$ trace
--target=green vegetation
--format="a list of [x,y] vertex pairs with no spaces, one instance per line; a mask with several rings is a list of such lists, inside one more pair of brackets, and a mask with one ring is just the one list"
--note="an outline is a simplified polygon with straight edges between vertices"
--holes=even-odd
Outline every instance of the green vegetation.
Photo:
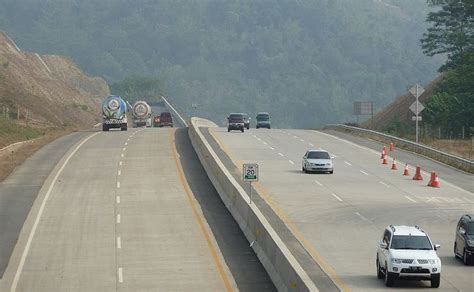
[[156,77],[134,75],[128,77],[121,81],[111,84],[111,90],[112,94],[121,96],[127,100],[131,103],[138,100],[155,101],[159,101],[161,96],[165,93],[162,92],[164,87],[163,82],[160,78]]
[[1,148],[15,142],[33,139],[44,135],[44,131],[40,129],[33,128],[26,126],[22,126],[18,125],[11,120],[7,119],[4,117],[0,116],[0,148]]
[[[425,0],[280,0],[268,1],[246,0],[210,0],[188,1],[182,0],[88,1],[66,0],[2,0],[0,4],[0,28],[5,31],[24,49],[43,53],[69,55],[88,73],[102,76],[112,83],[133,75],[144,76],[159,76],[163,83],[156,91],[168,95],[184,114],[191,114],[191,104],[197,104],[196,114],[221,122],[230,111],[247,111],[252,117],[259,111],[271,111],[275,126],[314,127],[327,123],[353,120],[352,105],[354,100],[374,100],[380,109],[418,79],[425,83],[433,78],[440,63],[437,59],[424,56],[420,49],[418,40],[426,29],[425,17],[429,10]],[[141,98],[141,91],[128,91],[119,84],[114,84],[113,91],[131,98]]]
[[441,127],[445,132],[454,133],[457,137],[464,127],[467,133],[474,124],[474,0],[455,1],[445,0],[430,0],[431,5],[442,8],[434,12],[429,13],[427,20],[432,25],[422,40],[424,53],[430,56],[445,54],[449,57],[446,62],[439,70],[446,73],[444,79],[426,105],[426,109],[423,113],[423,118],[432,125]]

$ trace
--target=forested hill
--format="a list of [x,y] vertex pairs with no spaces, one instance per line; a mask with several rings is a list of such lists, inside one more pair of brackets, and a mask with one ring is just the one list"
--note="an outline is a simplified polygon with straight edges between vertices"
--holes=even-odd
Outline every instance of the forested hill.
[[172,0],[103,0],[99,1],[87,0],[1,0],[0,5],[0,29],[5,30],[25,49],[72,56],[81,67],[91,74],[104,76],[109,82],[115,82],[133,74],[157,76],[163,80],[165,94],[170,96],[181,110],[190,115],[193,102],[199,105],[195,113],[221,122],[229,111],[246,111],[253,115],[259,111],[271,111],[276,126],[313,127],[326,123],[352,120],[352,101],[357,100],[375,100],[379,109],[419,79],[423,84],[434,78],[441,61],[423,56],[419,40],[426,28],[425,19],[429,8],[425,0]]

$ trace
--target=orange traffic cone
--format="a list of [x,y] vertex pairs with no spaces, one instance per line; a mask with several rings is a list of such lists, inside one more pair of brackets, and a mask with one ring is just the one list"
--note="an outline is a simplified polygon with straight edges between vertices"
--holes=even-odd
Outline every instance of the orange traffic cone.
[[431,174],[430,179],[427,185],[427,186],[431,186],[434,180],[436,175],[434,171],[432,171]]
[[416,172],[413,178],[413,180],[423,180],[423,178],[421,174],[421,167],[419,166],[416,167]]
[[397,170],[396,160],[394,157],[393,160],[391,170]]
[[386,154],[386,147],[384,144],[381,154],[381,159],[383,159]]
[[404,171],[403,176],[409,176],[410,174],[409,173],[408,164],[406,163]]
[[382,165],[383,164],[385,165],[388,164],[387,160],[386,155],[383,155]]
[[390,144],[390,149],[389,147],[390,151],[394,151],[394,145],[392,141]]
[[440,187],[440,183],[438,175],[434,172],[434,178],[430,185],[432,187],[440,188],[438,187]]

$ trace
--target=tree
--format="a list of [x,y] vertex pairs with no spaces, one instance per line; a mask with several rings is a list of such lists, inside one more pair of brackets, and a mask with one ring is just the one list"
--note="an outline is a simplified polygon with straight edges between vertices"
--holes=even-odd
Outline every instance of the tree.
[[440,54],[447,54],[448,58],[448,62],[439,69],[442,71],[454,67],[462,63],[465,54],[474,49],[474,0],[429,0],[430,6],[441,6],[440,10],[429,13],[427,19],[432,25],[424,35],[421,40],[423,52],[428,56],[432,56]]

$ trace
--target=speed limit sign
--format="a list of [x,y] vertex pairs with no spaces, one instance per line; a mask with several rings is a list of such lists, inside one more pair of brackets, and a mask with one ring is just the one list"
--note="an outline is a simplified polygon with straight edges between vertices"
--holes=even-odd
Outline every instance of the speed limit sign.
[[250,182],[254,181],[258,181],[258,164],[243,164],[243,180],[246,181]]

